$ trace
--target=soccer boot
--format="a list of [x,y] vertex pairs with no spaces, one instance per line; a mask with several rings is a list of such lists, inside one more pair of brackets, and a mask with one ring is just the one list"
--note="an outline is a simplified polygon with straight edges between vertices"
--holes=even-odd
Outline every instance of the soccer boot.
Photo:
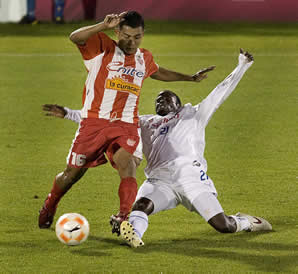
[[132,224],[131,224],[127,221],[123,221],[120,226],[120,234],[122,239],[128,244],[132,247],[135,248],[145,245],[141,238],[137,235]]
[[39,212],[39,228],[43,229],[48,228],[50,227],[53,221],[55,213],[56,213],[56,209],[57,207],[52,208],[48,206],[48,203],[51,196],[50,196],[51,194],[50,193],[45,201],[43,206]]
[[238,212],[236,215],[238,217],[243,217],[247,218],[250,223],[250,227],[247,231],[251,232],[258,231],[271,231],[272,229],[272,227],[270,223],[266,220],[264,218],[258,217],[253,216]]
[[120,227],[122,222],[128,220],[128,213],[122,213],[120,212],[116,215],[112,215],[110,218],[110,224],[112,227],[112,233],[116,233],[118,237],[120,234]]

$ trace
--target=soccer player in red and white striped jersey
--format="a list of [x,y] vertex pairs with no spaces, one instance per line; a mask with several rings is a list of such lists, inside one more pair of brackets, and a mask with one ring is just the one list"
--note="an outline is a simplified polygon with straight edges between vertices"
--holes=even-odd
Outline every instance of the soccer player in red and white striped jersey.
[[[141,15],[133,10],[119,14],[107,15],[103,22],[94,25],[81,28],[71,33],[70,40],[77,45],[81,53],[88,74],[83,93],[82,119],[67,158],[67,166],[64,171],[56,176],[51,192],[48,196],[40,212],[39,223],[39,228],[50,228],[58,203],[64,194],[82,177],[89,167],[94,167],[107,162],[106,155],[113,167],[117,169],[121,180],[119,188],[120,208],[119,213],[111,217],[112,232],[120,233],[120,224],[127,218],[137,194],[136,168],[143,155],[136,148],[141,145],[138,129],[138,106],[141,89],[144,80],[149,77],[163,81],[191,81],[198,82],[206,78],[206,74],[200,74],[188,75],[172,71],[159,66],[155,63],[150,51],[139,47],[144,35],[144,21]],[[114,41],[101,31],[115,29],[118,40]]]

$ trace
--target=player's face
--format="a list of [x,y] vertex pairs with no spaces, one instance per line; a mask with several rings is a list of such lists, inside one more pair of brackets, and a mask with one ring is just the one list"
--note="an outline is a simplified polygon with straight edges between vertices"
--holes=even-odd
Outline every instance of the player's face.
[[144,31],[142,27],[133,28],[129,26],[125,25],[123,25],[121,29],[116,30],[116,32],[118,39],[118,45],[121,50],[126,54],[130,55],[131,54],[135,54],[142,41],[144,35]]
[[157,97],[155,103],[155,109],[157,114],[161,116],[164,116],[170,113],[171,112],[175,113],[176,112],[180,109],[181,106],[177,99],[176,95],[174,93],[167,91],[162,91]]

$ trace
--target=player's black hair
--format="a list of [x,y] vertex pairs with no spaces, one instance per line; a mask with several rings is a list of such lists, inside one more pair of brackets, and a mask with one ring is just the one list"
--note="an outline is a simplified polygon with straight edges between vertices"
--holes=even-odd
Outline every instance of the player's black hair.
[[182,105],[181,101],[177,94],[170,90],[164,90],[161,92],[166,92],[171,94],[176,97],[177,101],[180,106]]
[[177,101],[181,107],[182,104],[180,98],[179,99],[178,95],[175,94]]
[[141,26],[144,31],[145,26],[143,17],[142,16],[142,15],[135,11],[129,11],[124,15],[123,19],[125,19],[121,21],[119,25],[120,29],[124,26],[122,25],[127,25],[133,28],[136,28]]

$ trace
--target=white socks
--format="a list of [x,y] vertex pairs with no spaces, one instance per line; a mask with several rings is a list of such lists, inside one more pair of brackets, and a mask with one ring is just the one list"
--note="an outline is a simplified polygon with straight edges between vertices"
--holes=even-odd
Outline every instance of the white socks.
[[236,231],[234,232],[244,231],[242,230],[246,231],[249,231],[250,229],[250,223],[248,219],[244,217],[239,217],[234,215],[230,215],[230,217],[231,217],[235,220],[237,227]]
[[147,229],[148,227],[148,215],[145,213],[141,211],[132,211],[129,217],[129,221],[133,226],[137,235],[141,238]]

